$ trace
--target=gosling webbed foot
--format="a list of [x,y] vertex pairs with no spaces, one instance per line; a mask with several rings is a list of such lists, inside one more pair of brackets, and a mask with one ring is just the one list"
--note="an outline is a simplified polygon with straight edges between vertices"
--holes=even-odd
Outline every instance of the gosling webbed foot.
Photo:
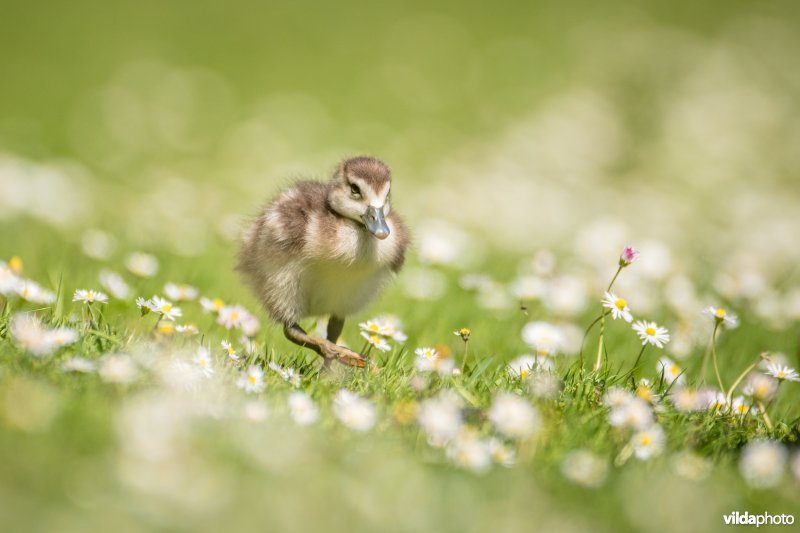
[[284,326],[284,334],[290,341],[300,346],[312,349],[325,360],[325,367],[329,366],[331,361],[335,360],[346,365],[362,368],[367,366],[367,359],[363,356],[349,349],[345,348],[325,339],[319,339],[311,336],[297,324],[293,324]]

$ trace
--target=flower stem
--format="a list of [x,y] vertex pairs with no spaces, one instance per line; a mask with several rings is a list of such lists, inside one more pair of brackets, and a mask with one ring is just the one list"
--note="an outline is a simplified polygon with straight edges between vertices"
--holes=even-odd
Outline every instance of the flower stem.
[[725,390],[721,377],[719,370],[717,359],[715,346],[716,342],[716,337],[719,325],[719,321],[714,329],[712,336],[711,346],[712,360],[715,372],[721,392]]
[[[597,372],[601,366],[604,347],[605,319],[607,314],[604,309],[600,318],[601,329],[598,344],[597,357],[593,369],[593,371]],[[610,292],[614,284],[623,268],[621,263],[617,270],[607,288],[605,292]]]
[[765,424],[770,431],[774,429],[771,421],[766,411],[766,409],[762,401],[757,400],[757,405],[761,413],[764,420]]
[[464,374],[468,357],[468,341],[464,341],[464,355],[463,357],[461,371],[462,375]]
[[629,373],[629,374],[633,379],[634,387],[636,387],[636,381],[634,375],[643,354],[648,344],[643,344],[641,349],[637,356],[637,357]]

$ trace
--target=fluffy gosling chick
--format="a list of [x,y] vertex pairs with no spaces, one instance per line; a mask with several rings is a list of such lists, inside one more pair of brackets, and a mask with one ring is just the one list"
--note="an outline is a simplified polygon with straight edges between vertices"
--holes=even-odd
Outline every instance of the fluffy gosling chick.
[[[336,344],[347,316],[357,312],[370,302],[403,264],[409,240],[408,231],[399,216],[390,210],[391,171],[387,165],[374,157],[360,156],[342,162],[328,183],[313,181],[298,182],[267,204],[244,235],[237,268],[260,300],[272,319],[283,326],[286,337],[295,344],[312,349],[324,358],[326,365],[334,359],[349,365],[363,367],[367,362],[362,355]],[[327,339],[313,338],[297,324],[303,317],[329,315]]]

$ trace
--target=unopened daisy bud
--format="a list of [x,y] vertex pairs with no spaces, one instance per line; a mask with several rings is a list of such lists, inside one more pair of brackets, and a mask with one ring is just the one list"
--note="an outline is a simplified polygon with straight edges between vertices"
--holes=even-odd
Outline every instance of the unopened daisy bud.
[[465,343],[469,340],[471,334],[471,330],[469,328],[463,327],[465,328],[460,328],[460,329],[453,332],[455,336],[460,336]]
[[628,266],[637,260],[640,254],[639,251],[630,246],[626,246],[621,253],[619,263],[622,268]]

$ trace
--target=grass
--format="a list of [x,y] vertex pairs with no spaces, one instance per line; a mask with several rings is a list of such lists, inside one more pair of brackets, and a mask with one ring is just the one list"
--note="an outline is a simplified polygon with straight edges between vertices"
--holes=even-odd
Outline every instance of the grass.
[[[25,262],[27,276],[59,280],[58,302],[43,309],[14,299],[4,302],[0,331],[2,425],[0,429],[0,453],[14,460],[3,461],[0,489],[6,518],[19,530],[123,527],[131,529],[208,530],[270,526],[285,530],[338,529],[443,530],[527,529],[533,522],[547,528],[610,530],[720,528],[721,515],[736,510],[786,512],[799,508],[791,479],[766,492],[749,488],[736,470],[740,450],[747,442],[768,437],[795,447],[798,436],[797,384],[785,382],[769,411],[775,426],[770,432],[760,417],[678,412],[668,400],[656,399],[657,420],[667,433],[665,452],[645,462],[631,456],[630,430],[611,427],[602,397],[611,384],[631,388],[628,373],[639,350],[635,336],[622,321],[606,321],[606,362],[598,373],[581,370],[576,352],[555,357],[562,390],[552,399],[532,397],[527,381],[509,376],[505,363],[526,349],[519,332],[526,322],[553,318],[542,305],[530,301],[525,312],[515,308],[498,313],[476,306],[475,295],[458,287],[459,272],[440,267],[447,279],[447,292],[435,302],[416,302],[394,285],[369,312],[391,312],[402,318],[409,340],[385,353],[374,353],[372,370],[354,370],[339,365],[322,374],[317,357],[287,343],[276,327],[268,325],[256,336],[260,348],[241,365],[232,365],[218,346],[222,339],[238,340],[193,302],[184,302],[182,323],[197,323],[200,336],[158,335],[153,313],[142,317],[131,301],[98,306],[95,324],[70,296],[74,287],[95,287],[99,264],[68,245],[63,264]],[[463,402],[464,421],[482,436],[494,434],[486,413],[498,391],[509,391],[527,398],[538,410],[543,425],[534,439],[507,442],[517,454],[515,465],[477,473],[453,463],[442,450],[429,445],[415,422],[415,408],[444,389],[455,390]],[[127,276],[137,296],[157,293],[168,279],[197,284],[203,294],[245,303],[254,312],[257,308],[216,255],[190,262],[163,254],[161,272],[152,280]],[[322,418],[312,427],[296,427],[288,418],[285,401],[293,386],[268,369],[265,392],[251,396],[233,386],[237,375],[249,364],[264,366],[268,360],[295,368],[303,378],[298,386],[318,403]],[[33,311],[51,325],[69,325],[81,331],[80,341],[43,360],[28,355],[9,339],[8,322],[13,313]],[[728,385],[758,353],[770,346],[789,351],[795,341],[791,332],[763,335],[742,311],[742,327],[722,334],[718,348],[723,378]],[[460,361],[464,343],[452,331],[463,326],[471,327],[470,358],[463,376],[426,378],[423,386],[414,385],[413,347],[434,344]],[[215,359],[215,378],[193,392],[163,384],[163,365],[174,357],[186,357],[200,344],[210,347]],[[132,353],[143,371],[132,384],[107,383],[97,375],[61,371],[61,363],[76,354],[96,362],[111,353]],[[376,427],[363,434],[346,428],[332,415],[332,397],[343,387],[371,400],[378,412]],[[574,449],[588,449],[611,468],[608,477],[597,490],[570,483],[560,472],[565,456]],[[655,371],[656,348],[647,349],[637,375],[651,379],[657,399],[671,388]],[[689,383],[695,384],[704,349],[701,343],[684,362]],[[676,464],[686,450],[708,460],[678,476]],[[343,338],[352,346],[361,347],[356,322],[371,315],[367,312],[349,321]],[[683,520],[664,510],[644,513],[642,507],[681,505]],[[247,418],[252,400],[267,409],[266,420]],[[585,352],[590,361],[597,342],[597,328],[588,335]],[[600,304],[591,306],[575,322],[588,326]],[[106,266],[123,270],[118,259]]]

